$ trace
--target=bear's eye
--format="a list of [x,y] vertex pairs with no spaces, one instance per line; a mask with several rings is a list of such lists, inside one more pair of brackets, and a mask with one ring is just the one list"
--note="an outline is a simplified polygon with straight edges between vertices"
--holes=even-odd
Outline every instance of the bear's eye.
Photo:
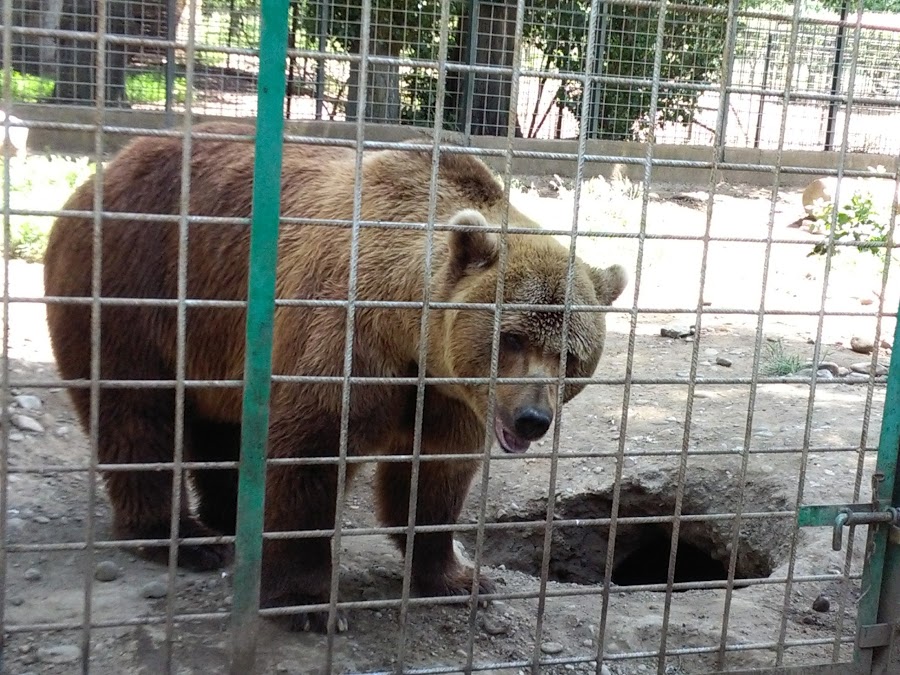
[[502,347],[504,350],[516,352],[524,350],[526,345],[526,338],[520,334],[514,333],[503,333],[500,338]]

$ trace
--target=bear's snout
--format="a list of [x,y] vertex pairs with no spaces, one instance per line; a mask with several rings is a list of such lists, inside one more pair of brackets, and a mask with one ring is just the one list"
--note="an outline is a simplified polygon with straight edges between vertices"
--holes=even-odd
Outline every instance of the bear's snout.
[[514,428],[517,435],[529,441],[533,441],[542,437],[548,430],[552,423],[552,412],[548,409],[531,405],[519,407],[515,412],[514,419]]

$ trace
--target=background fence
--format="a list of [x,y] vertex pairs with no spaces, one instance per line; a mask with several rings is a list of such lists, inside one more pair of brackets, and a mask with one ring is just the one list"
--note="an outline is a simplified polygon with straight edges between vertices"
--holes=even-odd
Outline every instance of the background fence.
[[[790,75],[787,71],[792,20],[789,3],[742,3],[743,14],[732,27],[735,44],[725,95],[728,114],[721,122],[729,147],[773,148],[778,145],[781,95],[789,76],[794,82],[785,147],[792,149],[834,149],[835,133],[848,109],[853,113],[847,140],[852,151],[893,154],[900,150],[895,131],[900,97],[900,72],[894,56],[900,48],[900,15],[867,10],[855,52],[852,2],[822,7],[807,5],[802,12]],[[589,137],[616,139],[645,138],[656,27],[654,5],[641,2],[604,3],[596,40],[596,74],[604,85],[581,120],[581,82],[565,75],[585,72],[589,2],[576,0],[569,2],[527,2],[523,20],[522,67],[517,104],[517,134],[529,138],[576,138],[581,124],[587,124]],[[291,1],[285,116],[291,119],[353,120],[357,114],[358,62],[346,59],[359,51],[360,12],[358,3],[336,0]],[[185,0],[117,0],[109,5],[107,29],[122,38],[109,44],[108,103],[140,109],[183,111],[185,87],[185,43],[189,15]],[[671,6],[665,25],[662,97],[655,138],[666,143],[708,145],[716,132],[720,73],[726,38],[726,2],[696,0]],[[433,65],[437,55],[440,2],[375,2],[370,37],[373,57],[389,57],[393,63],[374,62],[369,72],[366,120],[426,126],[433,122],[438,74]],[[451,2],[448,61],[486,70],[447,73],[445,126],[466,133],[503,135],[510,93],[510,77],[490,67],[510,68],[517,3],[469,0]],[[20,101],[50,101],[70,105],[89,105],[93,95],[91,45],[70,31],[95,30],[91,0],[15,0],[14,23],[34,31],[13,33],[14,98]],[[196,4],[197,37],[194,110],[198,113],[241,117],[255,114],[258,59],[252,50],[259,38],[258,0],[204,0]],[[850,77],[855,77],[853,101],[847,99]]]

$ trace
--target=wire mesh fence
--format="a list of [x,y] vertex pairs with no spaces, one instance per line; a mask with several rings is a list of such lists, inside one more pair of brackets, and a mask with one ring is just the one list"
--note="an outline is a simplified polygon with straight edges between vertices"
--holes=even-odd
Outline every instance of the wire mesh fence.
[[[563,672],[684,674],[730,672],[890,673],[896,666],[896,542],[888,543],[894,514],[900,368],[890,367],[899,295],[892,261],[898,163],[872,176],[865,152],[899,153],[887,116],[893,113],[890,15],[813,13],[800,3],[765,12],[733,3],[287,2],[64,3],[49,10],[3,1],[3,91],[4,127],[92,134],[93,152],[75,159],[4,144],[3,451],[0,456],[2,664],[7,672]],[[29,100],[91,109],[90,123],[29,117]],[[350,138],[297,132],[288,122],[307,118],[352,124]],[[713,152],[695,160],[661,152],[666,143],[710,145]],[[813,177],[837,173],[840,184],[821,183],[818,204],[800,191]],[[638,139],[637,154],[612,154],[596,141]],[[725,161],[725,150],[744,146],[764,150],[753,162]],[[402,142],[379,136],[383,123],[413,126]],[[832,147],[826,165],[786,149]],[[167,112],[167,126],[138,115],[154,110]],[[109,152],[122,135],[139,138],[119,153]],[[527,139],[577,139],[577,143],[532,145]],[[197,124],[195,116],[240,119]]]

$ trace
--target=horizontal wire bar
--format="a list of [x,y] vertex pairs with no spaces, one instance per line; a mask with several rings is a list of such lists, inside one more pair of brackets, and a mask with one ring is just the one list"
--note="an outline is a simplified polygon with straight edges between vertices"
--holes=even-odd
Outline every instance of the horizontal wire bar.
[[[566,384],[589,385],[623,385],[627,382],[633,385],[684,385],[695,383],[706,385],[748,385],[754,382],[761,384],[810,384],[811,377],[794,376],[750,377],[698,377],[693,380],[686,377],[656,378],[614,378],[576,377],[566,378]],[[559,378],[536,377],[498,377],[494,379],[487,377],[424,377],[425,384],[438,385],[456,384],[461,385],[516,384],[556,384]],[[97,382],[102,388],[115,389],[166,389],[176,387],[177,380],[129,380],[101,379]],[[88,388],[92,384],[90,380],[39,380],[15,379],[10,382],[10,388]],[[287,384],[341,384],[344,380],[342,376],[286,375],[274,375],[271,382]],[[415,385],[419,379],[412,377],[375,377],[354,376],[349,378],[352,385]],[[186,388],[240,388],[243,384],[243,380],[184,380]],[[871,375],[869,380],[846,382],[839,378],[827,380],[818,378],[818,386],[859,386],[872,384]],[[886,384],[876,377],[874,385],[880,388]]]
[[[619,516],[616,521],[621,524],[636,525],[664,524],[676,521],[685,522],[708,523],[732,520],[738,516],[734,513],[702,514],[642,516]],[[84,550],[87,546],[87,542],[59,542],[43,544],[8,544],[7,550],[13,552],[28,552],[70,550]],[[272,540],[305,539],[330,537],[334,535],[335,528],[322,529],[264,532],[264,538]],[[546,520],[485,522],[486,529],[497,531],[510,530],[544,530],[547,525]],[[351,528],[345,526],[341,528],[342,535],[347,532],[351,536],[385,536],[408,532],[407,526],[390,526]],[[94,543],[97,547],[107,548],[121,546],[127,548],[166,545],[172,542],[171,538],[151,539],[117,539]],[[455,524],[415,525],[415,533],[462,532],[474,532],[478,527],[477,523],[453,523]],[[561,517],[553,521],[553,527],[605,527],[611,523],[611,518],[589,518],[567,519]],[[180,537],[174,540],[179,544],[199,545],[204,544],[234,543],[234,535],[223,535],[208,537]],[[751,512],[746,518],[753,520],[775,520],[794,519],[797,511],[774,511],[770,512]]]
[[[433,462],[482,459],[489,455],[491,460],[522,461],[541,459],[552,459],[555,455],[564,460],[589,459],[615,459],[621,454],[617,451],[560,451],[557,456],[552,452],[529,451],[527,455],[516,455],[503,452],[499,453],[476,452],[472,453],[404,454],[351,456],[345,458],[324,456],[312,457],[269,458],[266,466],[295,466],[326,465],[344,462],[348,464],[393,463],[414,461]],[[877,446],[813,446],[806,448],[789,446],[752,448],[748,451],[748,455],[797,454],[804,450],[813,453],[874,453],[878,450]],[[80,473],[90,469],[86,466],[58,465],[10,466],[8,474]],[[156,470],[173,470],[174,462],[147,462],[143,463],[111,464],[101,463],[96,466],[98,470],[108,472]],[[238,461],[184,461],[178,465],[186,470],[222,470],[239,468]],[[673,457],[681,454],[682,450],[660,449],[656,450],[634,450],[625,452],[623,456],[627,458],[650,457]],[[687,453],[692,457],[717,456],[739,456],[743,451],[743,447],[737,449],[707,450],[697,450]]]

